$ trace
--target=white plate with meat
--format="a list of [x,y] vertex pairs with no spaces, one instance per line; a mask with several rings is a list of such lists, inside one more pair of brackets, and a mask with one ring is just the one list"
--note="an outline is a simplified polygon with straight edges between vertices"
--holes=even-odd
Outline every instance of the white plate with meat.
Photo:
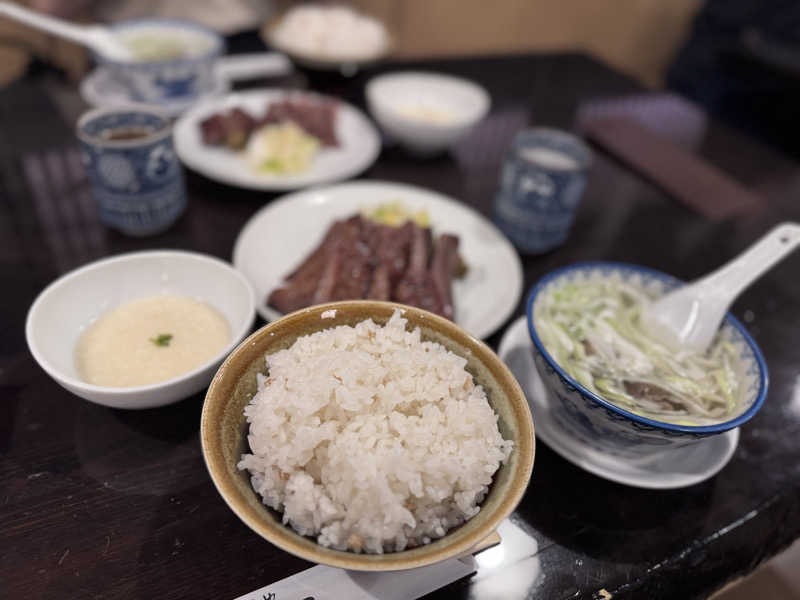
[[[209,178],[223,183],[256,190],[290,190],[347,179],[361,173],[375,161],[380,151],[380,137],[374,126],[362,112],[350,105],[337,99],[312,93],[277,89],[263,89],[225,95],[201,102],[185,113],[174,125],[174,140],[176,152],[186,166]],[[252,158],[253,140],[268,126],[284,125],[289,121],[298,125],[303,135],[314,147],[300,167],[278,169],[254,166]]]
[[[517,307],[523,286],[522,268],[518,255],[506,237],[486,218],[457,200],[435,192],[404,184],[373,181],[357,181],[312,189],[283,196],[258,211],[241,230],[234,247],[233,263],[256,288],[259,314],[267,321],[275,320],[287,312],[322,302],[366,297],[413,304],[448,316],[478,338],[486,338],[503,324]],[[407,214],[427,220],[421,227],[412,219],[392,226],[374,221],[374,211],[401,206]]]

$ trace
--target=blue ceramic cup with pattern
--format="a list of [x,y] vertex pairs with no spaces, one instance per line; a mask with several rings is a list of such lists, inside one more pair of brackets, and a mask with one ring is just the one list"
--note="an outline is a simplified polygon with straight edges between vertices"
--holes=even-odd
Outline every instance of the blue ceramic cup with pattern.
[[215,62],[225,51],[225,40],[217,33],[198,24],[183,20],[162,18],[146,18],[119,22],[111,26],[112,33],[133,53],[133,60],[119,61],[97,53],[93,55],[97,63],[127,88],[133,100],[150,104],[166,104],[178,102],[189,102],[214,91],[220,85],[215,70]]
[[186,198],[182,167],[174,152],[172,140],[172,125],[168,117],[157,111],[138,107],[98,108],[86,113],[78,120],[77,134],[82,144],[84,165],[90,180],[102,223],[130,235],[145,236],[162,232],[172,225],[185,210]]
[[566,132],[548,128],[535,128],[522,131],[517,134],[502,169],[498,194],[495,200],[494,213],[495,222],[521,252],[528,254],[540,254],[559,246],[566,240],[585,186],[586,171],[591,162],[592,154],[588,146],[577,137]]

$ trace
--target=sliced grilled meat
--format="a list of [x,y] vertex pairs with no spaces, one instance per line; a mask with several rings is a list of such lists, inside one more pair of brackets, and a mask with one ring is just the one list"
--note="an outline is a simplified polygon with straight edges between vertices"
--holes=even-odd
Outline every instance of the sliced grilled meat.
[[290,120],[294,122],[310,135],[319,139],[322,145],[334,147],[339,145],[335,130],[335,119],[338,105],[329,101],[294,98],[276,102],[270,104],[265,115],[260,121],[260,125],[265,125],[283,122]]
[[387,301],[391,299],[391,284],[390,267],[386,264],[380,264],[375,268],[366,298],[370,300],[376,300]]
[[297,278],[318,277],[322,270],[328,258],[328,254],[342,237],[358,236],[362,226],[362,218],[359,214],[344,220],[336,221],[327,231],[322,241],[312,253],[293,271],[286,276],[286,280],[291,282]]
[[437,240],[434,250],[431,230],[409,222],[398,228],[376,223],[358,215],[331,225],[322,241],[306,260],[289,276],[284,286],[272,292],[268,299],[270,305],[283,312],[289,312],[306,306],[332,301],[364,298],[382,300],[391,300],[425,309],[452,319],[454,315],[451,285],[459,264],[458,249],[459,239],[452,235],[443,235]]
[[242,150],[246,145],[250,135],[257,126],[257,121],[247,112],[239,108],[234,108],[224,119],[225,136],[224,141],[225,145],[231,149],[236,150]]
[[409,221],[399,227],[380,224],[374,224],[368,241],[373,253],[374,260],[376,265],[383,265],[388,268],[389,276],[392,283],[396,282],[406,270],[409,260],[409,252],[414,225]]
[[283,313],[290,312],[313,304],[316,291],[320,285],[324,271],[333,269],[328,264],[336,253],[336,248],[341,239],[358,237],[360,230],[361,216],[356,216],[343,221],[337,221],[327,231],[322,241],[307,259],[290,274],[285,285],[273,291],[267,299],[267,303]]
[[225,122],[226,115],[222,114],[214,114],[200,122],[200,126],[203,143],[207,145],[216,146],[224,143],[226,133]]
[[430,229],[412,225],[412,231],[408,267],[406,271],[399,280],[393,291],[393,299],[401,303],[418,307],[439,314],[443,314],[443,306],[431,273],[428,269],[428,262],[431,250],[432,238]]
[[454,316],[454,310],[452,294],[452,281],[457,271],[459,264],[459,257],[458,253],[459,237],[448,234],[443,234],[437,239],[431,264],[430,271],[442,308],[441,314],[447,318],[452,320]]
[[368,246],[362,241],[359,234],[343,236],[337,240],[335,248],[331,253],[319,280],[319,284],[313,296],[313,305],[331,301],[360,299],[365,297],[371,281],[371,264]]

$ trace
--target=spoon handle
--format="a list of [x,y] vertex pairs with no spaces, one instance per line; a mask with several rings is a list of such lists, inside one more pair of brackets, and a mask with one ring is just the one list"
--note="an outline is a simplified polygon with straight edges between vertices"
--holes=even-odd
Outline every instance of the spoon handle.
[[705,297],[717,299],[728,298],[734,298],[760,276],[797,247],[800,243],[800,224],[786,222],[776,226],[740,255],[705,277],[691,284]]
[[12,19],[28,25],[37,29],[44,30],[60,37],[66,38],[79,44],[83,45],[87,45],[87,28],[25,8],[19,5],[7,2],[0,2],[0,15],[4,15]]
[[230,55],[218,58],[215,64],[215,75],[231,83],[259,78],[284,76],[292,71],[292,64],[286,55],[275,52],[262,52],[262,53]]

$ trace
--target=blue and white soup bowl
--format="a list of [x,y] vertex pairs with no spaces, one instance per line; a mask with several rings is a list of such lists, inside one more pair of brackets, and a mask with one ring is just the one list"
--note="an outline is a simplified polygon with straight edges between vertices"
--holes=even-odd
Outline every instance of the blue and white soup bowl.
[[726,315],[721,332],[725,339],[735,347],[738,360],[734,366],[739,382],[738,412],[727,420],[713,425],[694,426],[669,423],[638,415],[619,407],[585,388],[558,364],[544,346],[537,332],[536,317],[537,303],[546,291],[567,281],[585,281],[597,278],[615,278],[642,289],[650,295],[659,296],[682,284],[680,280],[659,271],[631,264],[608,262],[579,263],[558,269],[543,277],[530,291],[527,301],[527,318],[536,367],[549,397],[550,416],[564,434],[592,449],[611,455],[628,459],[640,459],[679,447],[693,444],[710,436],[726,432],[748,421],[761,408],[767,392],[768,382],[767,368],[761,352],[742,324],[730,313]]
[[184,212],[187,202],[182,168],[173,148],[171,121],[158,111],[138,107],[128,108],[96,108],[83,115],[77,124],[77,134],[82,144],[83,163],[89,177],[102,222],[127,234],[139,236],[155,234],[165,230]]
[[111,26],[114,33],[129,47],[135,43],[146,45],[151,50],[159,45],[166,48],[179,44],[186,52],[181,56],[157,60],[134,59],[129,61],[115,60],[96,54],[96,61],[110,71],[113,77],[128,88],[131,100],[151,104],[163,104],[192,101],[210,93],[217,89],[215,62],[225,51],[224,39],[215,32],[192,22],[170,19],[143,19],[122,22]]

